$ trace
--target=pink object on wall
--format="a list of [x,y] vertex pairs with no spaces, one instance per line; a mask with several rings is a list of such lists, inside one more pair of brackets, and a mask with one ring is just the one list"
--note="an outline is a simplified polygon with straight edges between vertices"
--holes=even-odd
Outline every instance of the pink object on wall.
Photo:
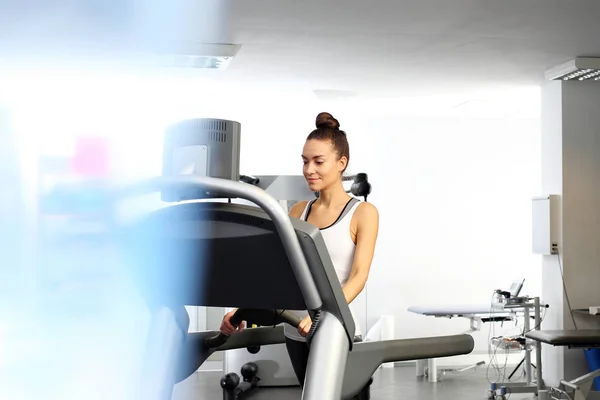
[[107,138],[99,137],[79,137],[76,142],[74,155],[72,159],[72,171],[76,174],[88,177],[104,177],[108,175],[109,171],[109,144]]

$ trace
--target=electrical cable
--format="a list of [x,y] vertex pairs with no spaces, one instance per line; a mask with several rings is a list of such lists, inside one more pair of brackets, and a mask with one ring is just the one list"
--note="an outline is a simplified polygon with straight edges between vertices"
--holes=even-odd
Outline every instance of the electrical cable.
[[543,316],[540,317],[540,320],[537,325],[527,331],[523,331],[521,335],[522,336],[534,330],[537,330],[541,325],[546,316],[547,310],[549,308],[545,307],[544,310]]
[[570,303],[570,299],[569,298],[565,280],[559,252],[557,251],[556,253],[562,280],[563,288],[570,314],[575,330],[579,330],[578,329],[574,316],[573,310]]
[[[488,356],[490,361],[486,369],[486,378],[490,384],[495,382],[491,381],[489,377],[490,367],[493,367],[497,371],[494,365],[495,355],[497,348],[492,352],[492,339],[496,339],[495,334],[495,324],[491,323],[488,335]],[[491,298],[490,305],[490,312],[491,318],[493,321],[495,312],[494,305],[494,300],[496,293],[494,290]]]

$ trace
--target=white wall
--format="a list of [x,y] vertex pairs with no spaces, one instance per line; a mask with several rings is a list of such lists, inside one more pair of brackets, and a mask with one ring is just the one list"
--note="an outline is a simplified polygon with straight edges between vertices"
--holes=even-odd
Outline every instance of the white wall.
[[[494,289],[506,287],[514,277],[524,276],[527,281],[523,293],[540,296],[540,258],[531,254],[531,198],[539,189],[539,128],[537,120],[463,119],[412,119],[388,117],[363,122],[356,130],[349,130],[355,168],[368,171],[374,189],[370,199],[379,208],[381,219],[380,236],[368,288],[368,318],[371,326],[380,314],[393,314],[396,319],[396,337],[414,337],[456,333],[469,328],[466,320],[441,320],[407,313],[407,307],[418,304],[487,304]],[[488,326],[476,336],[476,351],[487,352]]]
[[[381,314],[393,314],[396,321],[395,332],[398,337],[430,336],[460,332],[468,328],[467,320],[441,320],[410,314],[406,310],[410,305],[428,303],[489,303],[493,289],[507,286],[515,276],[527,278],[524,294],[540,295],[540,258],[531,254],[531,231],[530,198],[540,193],[540,136],[538,119],[421,117],[413,119],[389,100],[384,114],[379,109],[383,103],[324,104],[302,91],[238,91],[224,84],[216,90],[191,80],[172,78],[146,82],[118,80],[111,85],[103,82],[92,89],[73,87],[60,105],[56,99],[54,112],[65,109],[66,104],[77,108],[78,125],[71,121],[73,133],[77,126],[91,127],[112,137],[117,150],[115,157],[115,178],[128,179],[160,173],[162,131],[166,124],[188,117],[210,117],[231,119],[242,122],[241,171],[247,174],[301,174],[300,153],[306,136],[314,127],[314,118],[319,111],[330,111],[339,119],[350,140],[351,154],[349,173],[368,171],[373,187],[372,202],[379,208],[381,219],[380,236],[369,284],[365,316],[370,327]],[[476,351],[487,352],[488,330],[484,325],[484,331],[476,335]],[[54,111],[41,99],[48,115]],[[90,103],[81,99],[86,92]],[[118,88],[120,96],[112,96]]]

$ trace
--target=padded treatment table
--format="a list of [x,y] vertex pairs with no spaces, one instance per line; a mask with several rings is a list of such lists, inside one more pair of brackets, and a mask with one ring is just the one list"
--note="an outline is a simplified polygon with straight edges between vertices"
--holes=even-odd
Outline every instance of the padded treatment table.
[[[587,349],[600,347],[600,329],[582,329],[580,330],[542,330],[529,332],[525,334],[526,338],[554,346],[559,346],[573,348]],[[600,392],[595,392],[591,391],[595,378],[600,377],[600,369],[598,369],[570,381],[561,380],[559,388],[549,388],[550,398],[555,399],[570,398],[574,400],[591,400],[600,398]],[[547,400],[548,396],[545,393],[544,396],[540,396],[538,400]]]
[[[511,319],[511,312],[503,308],[497,307],[490,304],[484,304],[472,305],[460,304],[458,305],[420,305],[408,307],[408,311],[413,313],[440,318],[466,318],[470,320],[470,329],[466,332],[472,332],[480,330],[482,322],[506,321]],[[427,362],[428,374],[428,378],[429,382],[438,382],[436,358],[430,358],[426,360],[417,360],[417,368],[416,375],[420,377],[425,375],[425,362]]]
[[542,330],[529,332],[525,336],[531,339],[555,346],[565,346],[571,348],[593,348],[600,347],[600,330],[594,329],[584,329],[580,330]]
[[438,317],[449,317],[480,316],[507,314],[506,310],[504,308],[494,307],[489,304],[481,304],[477,305],[426,305],[412,306],[408,308],[408,311],[419,314]]

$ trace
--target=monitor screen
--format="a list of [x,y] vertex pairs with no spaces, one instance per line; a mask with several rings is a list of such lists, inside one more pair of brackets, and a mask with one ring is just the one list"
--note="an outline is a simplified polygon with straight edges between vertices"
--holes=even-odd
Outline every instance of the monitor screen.
[[518,279],[517,279],[512,282],[509,290],[511,297],[518,297],[522,289],[525,280],[524,278],[520,278]]

